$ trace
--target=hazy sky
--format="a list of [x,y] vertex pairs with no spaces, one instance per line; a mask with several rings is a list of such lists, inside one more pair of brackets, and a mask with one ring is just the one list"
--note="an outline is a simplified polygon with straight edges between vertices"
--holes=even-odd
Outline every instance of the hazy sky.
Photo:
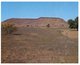
[[65,19],[63,20],[73,19],[78,16],[78,2],[2,2],[1,5],[1,19],[2,21],[10,18],[31,18],[46,17],[57,17]]

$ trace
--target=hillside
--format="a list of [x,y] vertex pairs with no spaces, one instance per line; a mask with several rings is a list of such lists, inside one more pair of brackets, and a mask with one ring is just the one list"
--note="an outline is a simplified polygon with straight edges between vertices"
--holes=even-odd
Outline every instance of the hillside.
[[15,24],[15,26],[20,27],[45,27],[49,24],[51,28],[68,28],[68,24],[62,19],[61,18],[57,18],[45,17],[39,17],[41,18],[33,19],[25,19],[17,18],[13,18],[3,21],[5,22],[9,22]]

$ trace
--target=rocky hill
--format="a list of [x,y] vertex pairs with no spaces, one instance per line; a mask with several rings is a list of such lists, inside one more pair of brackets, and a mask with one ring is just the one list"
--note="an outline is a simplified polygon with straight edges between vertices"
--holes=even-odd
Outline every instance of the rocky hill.
[[39,17],[41,18],[33,19],[28,19],[16,18],[12,18],[4,21],[3,23],[9,22],[14,24],[15,26],[20,27],[47,27],[48,23],[49,25],[49,27],[54,28],[68,28],[68,26],[67,22],[64,22],[66,21],[60,18],[56,18],[46,17]]

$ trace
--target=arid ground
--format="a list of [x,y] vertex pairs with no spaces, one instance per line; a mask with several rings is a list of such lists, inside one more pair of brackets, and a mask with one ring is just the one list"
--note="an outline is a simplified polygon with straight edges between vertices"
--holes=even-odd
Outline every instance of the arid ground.
[[18,29],[15,33],[8,35],[2,35],[1,52],[1,62],[4,63],[77,63],[78,61],[78,32],[74,30],[67,29],[63,29],[49,28],[30,28],[24,27],[22,28],[18,28]]

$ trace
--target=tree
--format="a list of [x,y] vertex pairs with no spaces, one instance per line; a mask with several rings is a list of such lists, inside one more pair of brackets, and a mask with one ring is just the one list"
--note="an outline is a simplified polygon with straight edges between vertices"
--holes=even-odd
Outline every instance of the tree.
[[75,20],[70,19],[68,20],[69,28],[73,29],[77,29],[78,31],[78,17],[76,17]]
[[75,27],[78,31],[78,17],[76,17],[75,20]]
[[69,21],[68,19],[69,28],[75,28],[74,20],[70,19]]

